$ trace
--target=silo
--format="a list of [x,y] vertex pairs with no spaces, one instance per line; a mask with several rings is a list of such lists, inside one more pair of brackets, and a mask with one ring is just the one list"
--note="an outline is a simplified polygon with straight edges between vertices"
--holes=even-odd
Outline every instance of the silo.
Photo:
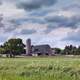
[[31,50],[32,52],[31,45],[31,39],[27,39],[26,44],[26,55],[31,55]]

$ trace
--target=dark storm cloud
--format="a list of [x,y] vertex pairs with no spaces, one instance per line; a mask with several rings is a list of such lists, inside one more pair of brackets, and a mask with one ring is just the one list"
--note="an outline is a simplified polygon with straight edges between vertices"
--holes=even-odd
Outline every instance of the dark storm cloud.
[[[74,29],[78,27],[79,26],[77,26],[79,22],[80,24],[80,16],[73,16],[69,18],[68,17],[60,16],[53,16],[55,17],[50,17],[46,18],[47,22],[49,23],[53,23],[53,26],[55,22],[56,25],[57,23],[57,27],[61,27],[70,28]],[[55,28],[54,26],[52,27]]]
[[15,30],[17,27],[17,23],[15,22],[12,21],[14,20],[8,20],[5,22],[1,16],[0,21],[0,29],[4,30],[2,31],[8,33]]
[[74,32],[70,32],[66,35],[68,36],[63,39],[61,40],[67,41],[80,42],[80,36],[79,38],[80,34],[80,30],[76,32],[72,31]]
[[40,17],[44,16],[49,13],[49,11],[44,11],[46,10],[42,11],[37,11],[30,13],[30,16],[34,16],[37,17],[35,16]]
[[58,28],[58,26],[54,24],[49,24],[47,27],[47,28],[44,32],[47,34],[54,30],[54,29]]
[[32,19],[27,20],[30,21],[32,23],[44,24],[46,24],[46,21],[43,19],[41,19],[37,18],[39,19],[34,18]]
[[2,1],[0,1],[0,5],[2,5]]
[[17,28],[13,26],[9,27],[11,26],[4,28],[4,32],[8,33],[13,31]]
[[80,12],[80,4],[73,4],[68,6],[67,6],[62,9],[64,10],[79,10]]
[[9,21],[7,21],[7,24],[4,20],[4,18],[2,14],[0,16],[0,29],[3,29],[3,32],[9,32],[14,30],[15,28],[16,27],[11,25],[14,25]]
[[26,10],[32,10],[40,8],[44,6],[50,6],[56,3],[57,0],[28,0],[30,1],[26,0],[22,0],[16,4],[18,8],[22,8]]
[[4,24],[2,23],[3,19],[3,15],[1,13],[0,18],[0,28],[4,27]]
[[22,30],[21,30],[20,34],[23,35],[28,35],[29,33],[29,35],[37,32],[35,31],[37,30],[32,30],[24,29]]
[[24,22],[29,23],[34,23],[35,24],[36,23],[41,24],[45,24],[47,22],[43,19],[37,18],[32,18],[28,17],[30,18],[24,18],[13,20],[9,21],[12,23],[19,25],[23,24]]

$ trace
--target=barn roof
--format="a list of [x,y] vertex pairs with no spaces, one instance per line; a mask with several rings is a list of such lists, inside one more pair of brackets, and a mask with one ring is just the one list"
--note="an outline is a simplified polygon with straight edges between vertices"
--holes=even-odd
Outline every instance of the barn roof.
[[33,47],[35,48],[46,48],[47,49],[52,48],[50,46],[46,44],[47,45],[37,45]]

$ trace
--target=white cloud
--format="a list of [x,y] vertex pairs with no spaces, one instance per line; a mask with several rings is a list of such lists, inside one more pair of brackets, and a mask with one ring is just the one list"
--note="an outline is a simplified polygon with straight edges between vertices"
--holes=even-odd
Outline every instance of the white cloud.
[[15,5],[13,4],[9,4],[3,3],[0,7],[0,14],[3,14],[4,17],[8,17],[8,18],[12,17],[10,18],[14,17],[17,18],[15,17],[20,17],[24,15],[25,13],[26,12],[22,9],[17,9]]
[[25,29],[32,30],[32,29],[37,31],[37,33],[42,33],[40,32],[44,33],[42,32],[47,29],[47,25],[45,24],[32,23],[26,23],[25,21],[25,23],[19,26],[15,31],[19,31],[19,32],[23,29]]
[[47,16],[62,16],[68,18],[70,18],[77,15],[80,15],[79,13],[68,10],[59,10],[57,11],[53,12],[55,11],[53,11],[47,14]]

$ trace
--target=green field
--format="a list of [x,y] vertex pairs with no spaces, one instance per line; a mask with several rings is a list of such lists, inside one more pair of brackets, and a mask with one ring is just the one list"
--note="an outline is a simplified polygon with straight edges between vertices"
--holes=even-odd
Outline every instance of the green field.
[[47,58],[41,57],[43,58],[38,57],[32,58],[34,57],[27,57],[23,58],[0,58],[0,80],[80,80],[80,58],[78,57],[71,57],[73,58],[67,57],[45,57]]

